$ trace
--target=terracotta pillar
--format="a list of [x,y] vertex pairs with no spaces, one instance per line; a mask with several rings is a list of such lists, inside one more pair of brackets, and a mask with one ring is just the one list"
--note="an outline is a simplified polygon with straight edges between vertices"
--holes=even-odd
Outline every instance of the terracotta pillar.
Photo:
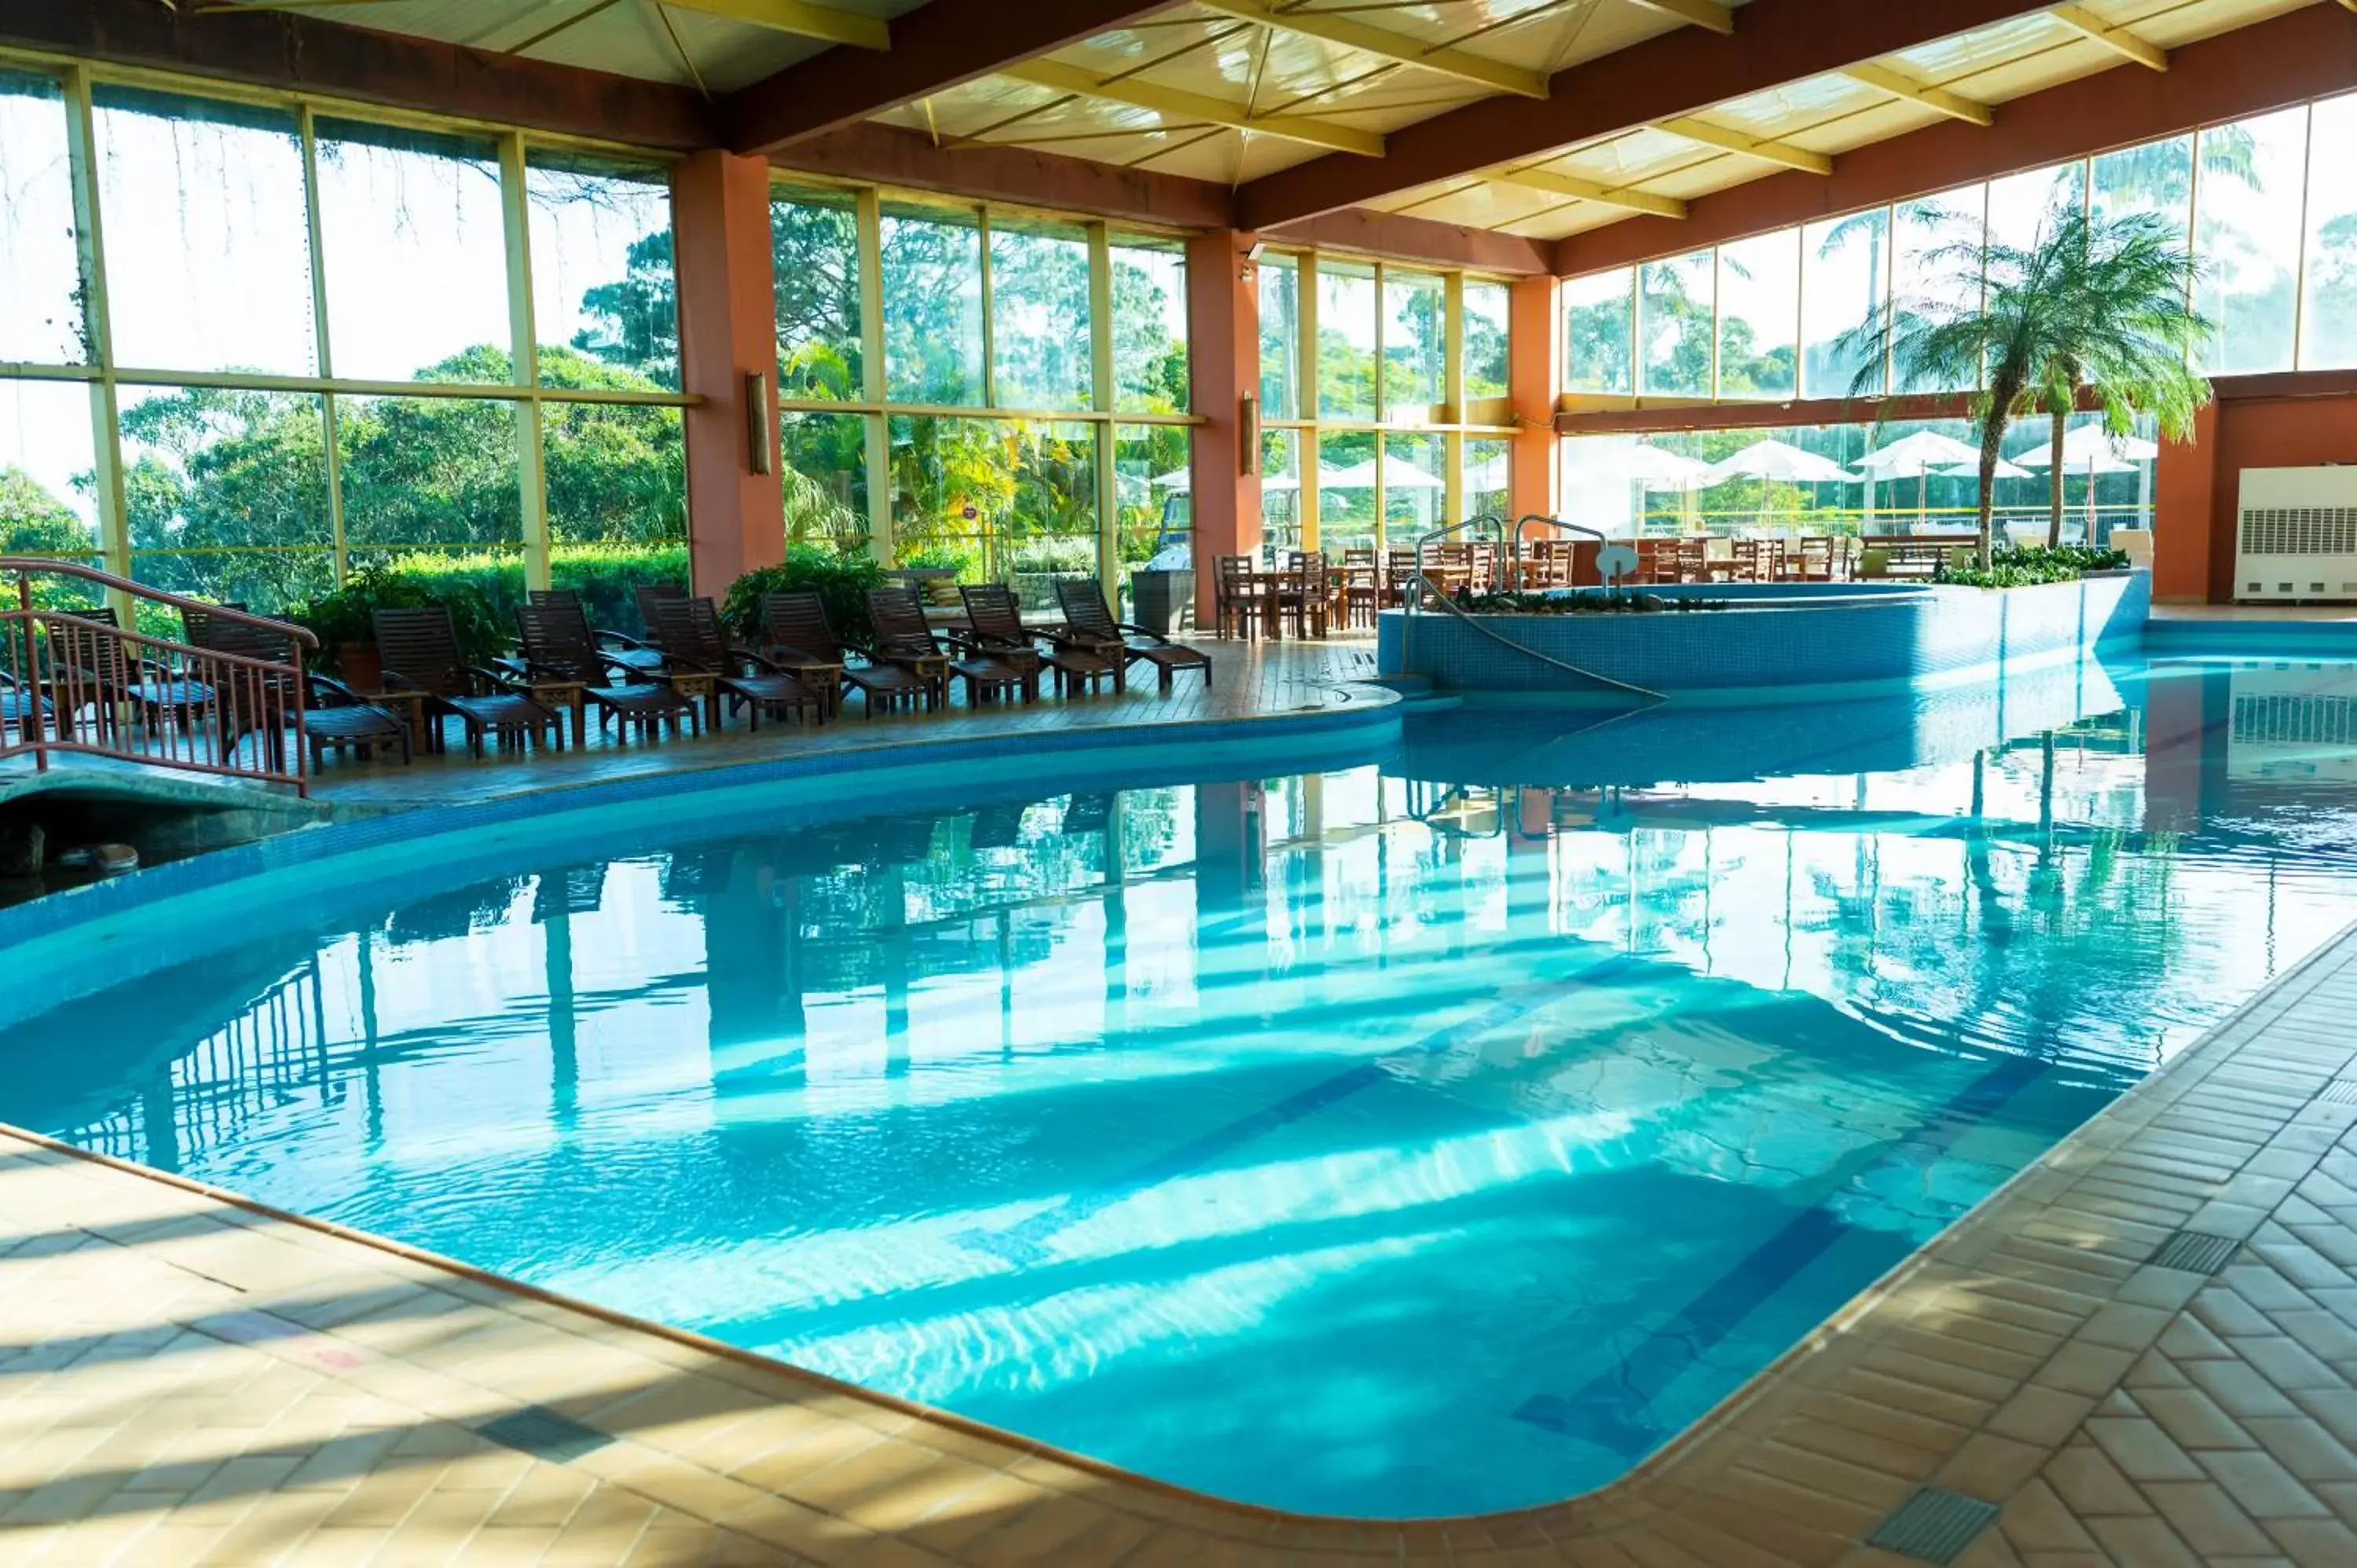
[[684,411],[691,572],[694,592],[718,596],[745,571],[782,561],[784,546],[778,424],[772,411],[760,437],[768,446],[767,473],[755,473],[748,376],[762,377],[762,405],[774,412],[777,394],[777,359],[768,162],[712,149],[677,164],[673,176],[675,261],[683,390],[705,401]]
[[1256,268],[1245,259],[1253,237],[1232,231],[1217,231],[1192,237],[1188,249],[1190,403],[1193,413],[1206,422],[1193,428],[1190,464],[1198,627],[1209,628],[1214,618],[1214,557],[1256,550],[1264,530],[1258,451],[1244,429],[1247,419],[1257,429],[1259,344]]
[[2198,604],[2212,602],[2212,537],[2217,499],[2217,457],[2220,450],[2218,405],[2213,402],[2199,412],[2190,442],[2164,441],[2155,465],[2153,594],[2157,603]]
[[1564,380],[1563,337],[1559,317],[1559,280],[1550,274],[1516,280],[1511,291],[1509,387],[1516,426],[1512,467],[1511,510],[1516,519],[1533,513],[1561,514],[1557,441],[1553,422]]

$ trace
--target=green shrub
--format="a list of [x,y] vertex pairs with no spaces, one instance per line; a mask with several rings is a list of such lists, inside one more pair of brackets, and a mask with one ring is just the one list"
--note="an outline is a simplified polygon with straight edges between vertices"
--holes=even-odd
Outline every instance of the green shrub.
[[2059,546],[2004,544],[1992,550],[1990,568],[1983,571],[1967,557],[1946,565],[1941,579],[1952,585],[1992,588],[2016,587],[2074,581],[2088,572],[2112,570],[2126,566],[2129,563],[2125,552],[2085,545]]
[[443,604],[449,607],[461,657],[470,663],[482,664],[504,650],[511,639],[490,598],[474,584],[456,575],[430,582],[392,567],[364,567],[350,574],[344,586],[296,609],[291,618],[313,632],[319,641],[317,662],[332,674],[339,669],[339,649],[346,644],[374,644],[372,615],[377,608],[414,608]]
[[[291,617],[320,637],[322,667],[334,671],[339,643],[373,643],[371,612],[378,607],[416,607],[439,603],[449,605],[463,656],[479,665],[513,645],[516,608],[523,603],[524,581],[522,559],[509,553],[421,552],[354,571],[341,588],[296,609]],[[640,637],[645,630],[632,590],[642,584],[687,580],[686,546],[601,544],[557,547],[551,552],[551,584],[580,592],[592,626]]]
[[865,552],[845,553],[826,546],[797,543],[789,546],[786,562],[746,574],[729,585],[722,605],[722,618],[733,638],[748,644],[759,641],[759,606],[762,596],[775,592],[816,590],[821,596],[830,622],[838,635],[852,642],[866,642],[871,630],[866,603],[867,591],[886,585],[880,565]]

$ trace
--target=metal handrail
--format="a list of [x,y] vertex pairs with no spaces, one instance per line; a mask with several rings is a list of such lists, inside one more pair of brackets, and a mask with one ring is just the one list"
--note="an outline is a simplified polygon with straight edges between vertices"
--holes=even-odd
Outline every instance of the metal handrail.
[[1588,526],[1568,521],[1554,515],[1534,512],[1522,516],[1512,525],[1511,543],[1511,560],[1515,585],[1519,587],[1523,583],[1523,546],[1525,532],[1532,524],[1538,523],[1585,535],[1597,541],[1600,546],[1610,542],[1609,537],[1600,531]]
[[[44,558],[0,556],[0,578],[15,577],[14,606],[0,611],[0,759],[30,753],[37,771],[47,772],[53,754],[77,754],[293,787],[298,796],[307,796],[306,727],[307,681],[302,652],[319,644],[306,628],[157,590],[94,568]],[[291,657],[282,661],[182,643],[137,630],[136,609],[148,603],[261,630],[285,639]],[[88,584],[132,605],[128,626],[33,603],[35,577],[62,578]],[[259,737],[251,760],[244,755],[247,737]]]
[[[1401,649],[1403,663],[1410,661],[1417,597],[1427,596],[1442,608],[1481,635],[1538,661],[1584,679],[1657,703],[1667,702],[1663,693],[1594,671],[1513,640],[1449,600],[1428,577],[1424,567],[1425,545],[1457,532],[1485,524],[1498,531],[1501,548],[1506,546],[1504,518],[1492,514],[1484,514],[1430,531],[1417,541],[1414,579],[1402,599],[1403,617]],[[1514,525],[1517,541],[1523,523],[1541,514],[1532,514]]]

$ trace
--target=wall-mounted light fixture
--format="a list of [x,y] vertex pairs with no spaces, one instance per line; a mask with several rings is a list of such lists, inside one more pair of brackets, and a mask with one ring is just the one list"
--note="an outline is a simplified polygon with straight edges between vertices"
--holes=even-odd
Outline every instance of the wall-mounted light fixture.
[[773,471],[771,429],[773,424],[766,374],[760,371],[749,371],[745,374],[745,404],[749,471],[765,477]]
[[1260,424],[1256,392],[1248,389],[1241,394],[1239,402],[1239,477],[1249,477],[1258,472],[1260,439]]

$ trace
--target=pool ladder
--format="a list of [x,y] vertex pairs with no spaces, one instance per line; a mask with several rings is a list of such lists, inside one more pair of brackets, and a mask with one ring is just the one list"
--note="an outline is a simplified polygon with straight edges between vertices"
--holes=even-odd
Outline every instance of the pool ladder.
[[1428,576],[1426,566],[1427,546],[1477,528],[1492,531],[1508,560],[1510,576],[1520,582],[1523,536],[1530,524],[1538,523],[1583,534],[1603,542],[1605,536],[1598,531],[1545,514],[1526,514],[1509,527],[1502,515],[1483,514],[1430,530],[1416,542],[1415,577],[1403,596],[1402,660],[1404,670],[1410,665],[1415,618],[1421,602],[1437,605],[1480,635],[1539,662],[1586,680],[1657,703],[1667,700],[1661,693],[1598,673],[1516,641],[1456,605]]

